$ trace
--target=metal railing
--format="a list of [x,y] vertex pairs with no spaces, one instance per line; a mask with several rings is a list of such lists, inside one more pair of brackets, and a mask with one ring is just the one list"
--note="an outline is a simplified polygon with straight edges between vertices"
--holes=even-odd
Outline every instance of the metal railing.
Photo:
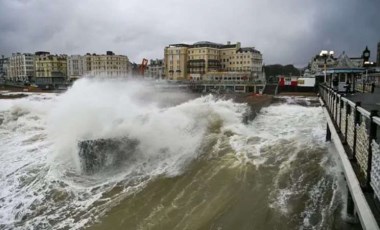
[[347,144],[347,154],[353,164],[356,164],[358,169],[356,173],[362,188],[368,191],[373,190],[378,200],[380,197],[380,123],[380,118],[377,110],[368,111],[361,106],[361,102],[353,102],[334,91],[330,88],[320,84],[319,89],[320,95],[323,100],[341,138],[343,144]]
[[199,80],[197,81],[193,81],[189,83],[194,84],[206,84],[223,85],[229,85],[227,84],[234,85],[245,85],[260,84],[264,84],[266,83],[260,80],[255,80],[251,81],[245,80],[237,81],[239,80]]

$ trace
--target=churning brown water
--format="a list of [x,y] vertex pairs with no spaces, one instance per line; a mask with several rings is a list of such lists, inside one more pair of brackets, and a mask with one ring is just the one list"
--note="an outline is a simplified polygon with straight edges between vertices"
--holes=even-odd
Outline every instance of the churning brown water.
[[[0,229],[185,229],[357,229],[358,225],[346,224],[344,212],[345,188],[340,168],[334,157],[334,148],[325,141],[325,119],[321,107],[298,105],[309,104],[312,98],[286,98],[285,102],[278,103],[262,109],[259,115],[247,124],[241,123],[248,107],[231,101],[219,100],[212,96],[201,97],[171,106],[154,100],[149,102],[137,100],[142,93],[149,93],[144,85],[128,82],[100,82],[86,79],[77,82],[69,91],[61,95],[32,95],[21,100],[1,100],[0,154],[2,158],[0,170]],[[99,171],[84,173],[78,153],[78,140],[114,139],[125,136],[138,142],[137,149],[121,162],[107,161]],[[175,94],[176,98],[187,96]],[[107,154],[112,155],[112,148]]]

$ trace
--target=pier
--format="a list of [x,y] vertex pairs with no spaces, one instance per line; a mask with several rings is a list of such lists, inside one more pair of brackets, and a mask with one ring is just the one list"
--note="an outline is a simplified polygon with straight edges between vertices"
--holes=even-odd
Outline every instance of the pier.
[[374,90],[372,94],[358,94],[346,95],[337,93],[332,89],[324,85],[319,85],[319,91],[323,107],[327,120],[327,130],[326,141],[333,141],[342,164],[343,169],[348,188],[347,205],[347,214],[359,219],[363,229],[379,229],[378,225],[380,218],[379,212],[380,184],[380,119],[378,111],[380,99],[379,89]]

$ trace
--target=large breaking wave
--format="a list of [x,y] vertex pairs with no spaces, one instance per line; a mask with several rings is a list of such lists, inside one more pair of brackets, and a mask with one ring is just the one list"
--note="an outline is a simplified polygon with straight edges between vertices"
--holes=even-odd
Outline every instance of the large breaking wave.
[[[117,218],[122,222],[131,215],[129,228],[140,227],[165,226],[176,229],[209,227],[234,228],[236,220],[249,226],[260,228],[264,226],[275,228],[278,224],[289,229],[296,228],[318,229],[332,226],[332,218],[342,202],[339,198],[341,179],[338,167],[327,153],[329,145],[324,142],[324,118],[321,108],[301,106],[289,97],[284,102],[264,108],[253,122],[247,124],[241,123],[248,109],[246,105],[216,98],[211,95],[200,97],[180,92],[175,93],[157,90],[151,84],[129,81],[80,79],[64,94],[33,94],[21,99],[0,101],[0,158],[0,228],[9,229],[61,229],[65,228],[78,229],[92,224],[104,216],[111,209],[129,199],[126,204],[146,197],[141,192],[158,198],[150,203],[148,214],[143,207],[131,206],[132,211]],[[158,183],[162,178],[178,178],[181,185],[165,183],[165,189],[153,187],[151,191],[145,191],[153,181]],[[298,99],[308,106],[308,99]],[[234,215],[235,208],[241,215]],[[264,218],[270,212],[271,219]],[[136,217],[140,212],[141,220]]]
[[[203,138],[211,126],[221,124],[227,129],[239,125],[246,109],[244,105],[217,99],[212,96],[201,97],[187,102],[187,96],[182,93],[165,94],[156,91],[151,85],[130,81],[104,81],[84,79],[76,82],[72,88],[62,95],[33,95],[20,100],[8,101],[2,112],[3,122],[1,129],[1,156],[7,160],[1,162],[10,166],[2,169],[2,182],[0,199],[2,199],[0,223],[8,228],[28,225],[38,227],[52,227],[57,228],[67,226],[74,228],[80,227],[94,219],[131,191],[138,189],[155,176],[174,176],[180,174],[192,160],[198,157]],[[82,170],[78,143],[85,140],[114,139],[126,137],[139,142],[136,150],[120,164],[113,165],[87,176]],[[182,103],[177,103],[182,96]],[[113,190],[120,190],[115,195]]]

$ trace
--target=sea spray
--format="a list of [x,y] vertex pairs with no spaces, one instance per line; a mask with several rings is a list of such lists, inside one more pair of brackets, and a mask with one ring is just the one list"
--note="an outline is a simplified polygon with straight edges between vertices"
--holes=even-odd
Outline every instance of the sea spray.
[[[112,80],[80,79],[68,91],[59,95],[51,94],[32,95],[22,99],[0,101],[0,112],[4,121],[0,128],[1,151],[0,214],[0,228],[11,229],[37,228],[44,229],[79,229],[101,220],[100,229],[151,228],[182,229],[187,228],[211,228],[236,229],[236,225],[260,229],[271,229],[281,227],[285,229],[310,228],[330,228],[339,218],[339,186],[334,186],[340,174],[330,169],[331,161],[327,154],[334,151],[327,149],[324,140],[324,120],[322,110],[317,107],[307,107],[296,104],[277,104],[264,109],[251,123],[245,125],[241,121],[248,106],[224,100],[219,100],[210,95],[196,98],[192,95],[157,90],[150,84],[130,81]],[[136,149],[129,157],[106,169],[90,174],[82,173],[78,146],[79,141],[106,139],[117,139],[127,137],[138,141]],[[326,211],[327,215],[312,215]]]
[[84,79],[76,82],[72,88],[58,98],[56,106],[52,109],[49,119],[49,136],[54,143],[56,157],[63,161],[67,161],[68,165],[75,165],[75,171],[80,172],[80,164],[78,142],[88,140],[128,137],[139,142],[138,151],[142,162],[162,162],[157,159],[164,159],[166,170],[160,171],[175,175],[181,168],[175,169],[181,163],[190,161],[197,156],[197,149],[210,123],[220,119],[227,124],[239,123],[245,109],[244,105],[238,105],[230,101],[217,100],[212,96],[202,97],[189,102],[164,108],[158,106],[158,102],[154,100],[143,100],[147,94],[154,95],[161,94],[153,90],[151,86],[131,81],[104,81]]

